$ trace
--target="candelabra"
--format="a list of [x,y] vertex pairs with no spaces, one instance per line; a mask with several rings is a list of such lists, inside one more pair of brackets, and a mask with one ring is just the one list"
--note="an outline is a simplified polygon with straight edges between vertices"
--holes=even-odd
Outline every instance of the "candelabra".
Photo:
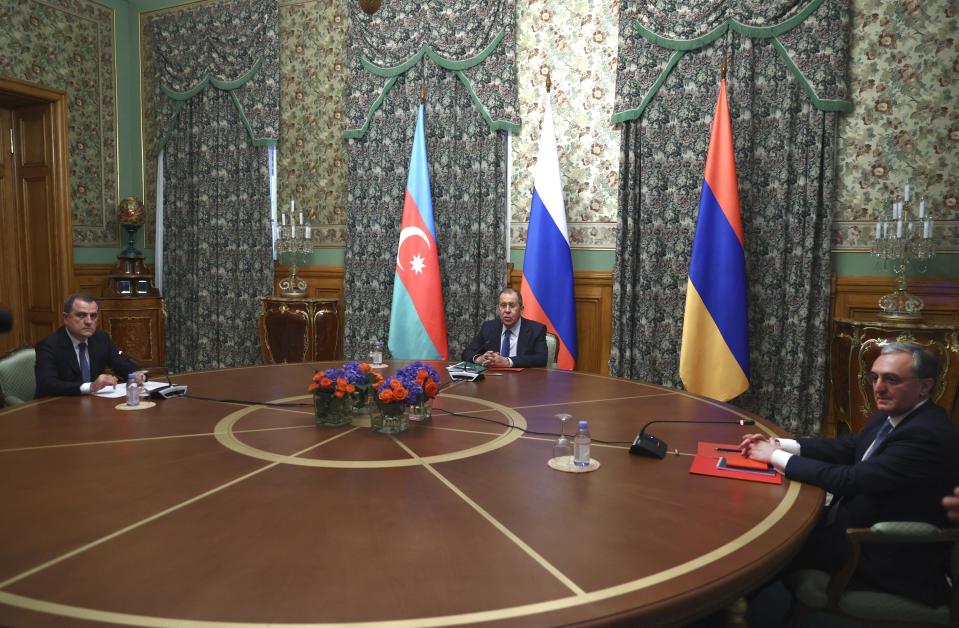
[[306,256],[312,252],[312,225],[304,224],[303,213],[299,213],[298,225],[295,216],[295,205],[292,200],[289,219],[285,213],[281,213],[280,218],[274,225],[274,240],[278,255],[286,255],[289,260],[290,276],[279,281],[280,296],[295,297],[307,297],[307,282],[297,275],[298,262],[301,257],[305,260]]
[[926,272],[928,261],[935,256],[935,245],[932,238],[935,221],[926,211],[924,198],[916,207],[910,196],[910,186],[906,184],[903,199],[893,202],[890,218],[884,220],[880,214],[875,226],[875,241],[871,251],[882,261],[884,268],[890,269],[896,275],[897,289],[879,299],[880,318],[890,320],[920,320],[923,300],[907,291],[907,271],[912,264],[920,274]]

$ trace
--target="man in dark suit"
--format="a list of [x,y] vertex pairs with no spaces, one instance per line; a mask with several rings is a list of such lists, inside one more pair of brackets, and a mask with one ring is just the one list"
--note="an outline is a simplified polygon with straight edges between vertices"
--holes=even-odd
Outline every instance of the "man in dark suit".
[[[919,345],[898,342],[886,344],[868,373],[878,411],[861,432],[834,439],[819,438],[777,439],[758,434],[747,435],[740,446],[747,457],[768,462],[791,479],[821,486],[834,496],[831,503],[789,569],[811,568],[835,571],[849,553],[844,531],[850,527],[868,527],[881,521],[920,521],[943,527],[949,522],[940,502],[959,481],[959,438],[947,412],[929,398],[939,371],[935,355]],[[948,590],[945,578],[949,548],[941,544],[882,544],[864,545],[855,578],[865,586],[904,595],[933,607],[946,602]]]
[[[108,366],[125,381],[129,373],[136,371],[137,366],[114,346],[108,334],[97,329],[98,315],[98,305],[94,297],[82,294],[72,294],[65,300],[63,310],[63,326],[37,344],[35,372],[37,385],[35,397],[90,394],[95,393],[105,387],[117,385],[117,377],[103,372]],[[143,374],[137,371],[136,379],[139,384],[143,384]]]
[[461,355],[462,360],[474,362],[489,367],[541,367],[546,365],[547,358],[546,331],[545,325],[522,317],[523,306],[521,295],[511,288],[505,288],[498,296],[497,305],[499,318],[485,321],[477,334]]

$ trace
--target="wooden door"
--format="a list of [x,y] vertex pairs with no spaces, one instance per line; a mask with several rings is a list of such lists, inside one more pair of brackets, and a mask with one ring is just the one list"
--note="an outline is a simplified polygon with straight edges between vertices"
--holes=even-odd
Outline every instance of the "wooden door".
[[2,260],[0,264],[0,308],[9,310],[13,318],[13,329],[8,333],[0,334],[0,356],[26,343],[23,322],[23,312],[19,286],[22,267],[19,235],[21,230],[16,209],[16,187],[14,183],[14,159],[13,110],[0,107],[0,248]]
[[62,300],[73,288],[72,235],[68,168],[66,95],[31,84],[0,78],[0,224],[0,258],[0,307],[12,310],[14,328],[9,334],[0,334],[0,354],[24,344],[34,344],[57,328],[61,322]]
[[57,288],[56,269],[62,262],[57,254],[56,242],[58,235],[53,228],[54,196],[52,157],[52,126],[48,107],[44,104],[18,108],[13,112],[14,147],[19,149],[16,155],[14,173],[19,213],[23,226],[21,241],[25,250],[27,272],[21,275],[21,294],[24,298],[23,321],[28,341],[35,342],[52,332],[60,324],[59,305],[64,295]]

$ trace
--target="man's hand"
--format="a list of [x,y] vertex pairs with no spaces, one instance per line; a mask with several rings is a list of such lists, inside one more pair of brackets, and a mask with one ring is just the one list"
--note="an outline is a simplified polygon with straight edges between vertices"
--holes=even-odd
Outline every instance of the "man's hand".
[[116,377],[104,373],[97,377],[96,380],[91,383],[90,392],[95,393],[108,386],[114,386],[118,383]]
[[749,434],[744,437],[740,446],[745,457],[762,462],[770,463],[772,454],[779,449],[778,441],[774,438],[768,438],[760,434]]
[[943,498],[942,503],[946,510],[949,518],[955,521],[959,521],[959,487],[956,487],[953,492],[953,496]]
[[753,433],[755,434],[748,434],[744,436],[739,446],[744,454],[754,445],[768,439],[767,435]]
[[487,366],[490,367],[509,368],[511,365],[509,358],[503,356],[498,353],[493,352],[493,356]]

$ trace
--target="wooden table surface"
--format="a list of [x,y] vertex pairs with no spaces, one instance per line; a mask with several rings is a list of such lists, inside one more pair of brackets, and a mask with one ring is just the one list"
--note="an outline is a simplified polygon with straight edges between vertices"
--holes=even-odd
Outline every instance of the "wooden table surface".
[[[313,371],[310,364],[286,364],[188,374],[173,379],[189,385],[190,398],[164,400],[137,412],[116,409],[123,400],[88,397],[47,399],[0,411],[0,626],[86,626],[108,624],[159,626],[351,624],[404,626],[614,624],[679,625],[721,607],[774,574],[799,547],[820,513],[822,490],[790,481],[773,485],[689,474],[691,455],[700,440],[737,443],[744,429],[737,425],[663,424],[649,429],[680,452],[661,460],[628,455],[626,444],[608,446],[594,441],[629,441],[652,419],[734,419],[753,415],[678,391],[632,381],[533,368],[446,387],[436,400],[432,420],[395,437],[374,433],[362,425],[316,428],[311,406],[267,407],[262,402],[310,403],[304,391]],[[554,437],[505,428],[507,422],[535,432],[558,432],[558,411],[589,420],[600,470],[579,475],[549,469]],[[782,432],[761,419],[755,429]]]

